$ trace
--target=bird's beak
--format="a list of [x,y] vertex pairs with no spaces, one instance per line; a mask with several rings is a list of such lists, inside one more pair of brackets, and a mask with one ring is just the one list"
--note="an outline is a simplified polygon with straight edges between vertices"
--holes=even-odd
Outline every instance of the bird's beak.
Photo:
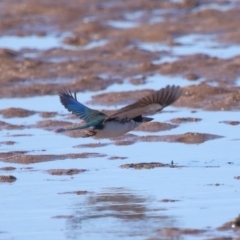
[[144,122],[148,122],[153,120],[153,118],[145,117],[143,117],[142,120]]

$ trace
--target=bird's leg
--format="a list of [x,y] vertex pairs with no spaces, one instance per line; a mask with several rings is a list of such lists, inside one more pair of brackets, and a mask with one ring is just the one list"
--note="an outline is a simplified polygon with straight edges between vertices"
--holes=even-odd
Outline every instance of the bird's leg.
[[81,136],[83,137],[83,138],[95,136],[97,132],[93,131],[94,130],[89,130]]

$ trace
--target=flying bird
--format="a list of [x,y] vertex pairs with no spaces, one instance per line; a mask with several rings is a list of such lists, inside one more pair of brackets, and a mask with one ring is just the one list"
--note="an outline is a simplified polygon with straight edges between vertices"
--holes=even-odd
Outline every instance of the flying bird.
[[66,90],[64,89],[59,92],[60,101],[65,108],[81,119],[85,121],[84,125],[76,127],[62,130],[65,131],[74,130],[78,130],[87,129],[86,134],[82,137],[88,137],[93,136],[97,138],[112,138],[120,136],[134,129],[140,125],[144,122],[148,122],[153,120],[153,118],[145,117],[147,114],[161,111],[162,109],[176,101],[181,95],[181,88],[175,85],[171,86],[166,86],[166,87],[154,92],[151,94],[138,100],[138,101],[134,103],[122,108],[115,113],[109,116],[99,111],[89,108],[81,103],[77,101],[76,93],[73,94],[70,90]]

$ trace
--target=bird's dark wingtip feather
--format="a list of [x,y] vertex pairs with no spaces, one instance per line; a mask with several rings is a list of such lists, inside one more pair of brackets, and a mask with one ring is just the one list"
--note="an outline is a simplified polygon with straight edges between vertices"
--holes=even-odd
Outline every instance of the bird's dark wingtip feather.
[[175,98],[174,102],[175,101],[181,96],[182,92],[182,88],[179,86],[177,86],[173,85],[172,88],[174,88],[174,100]]
[[69,104],[71,104],[75,102],[76,100],[77,102],[76,98],[76,94],[73,95],[73,94],[70,89],[66,89],[64,88],[60,90],[59,91],[59,96],[61,104],[69,111],[72,112],[74,111],[69,107]]
[[[73,95],[70,89],[66,89],[64,88],[60,90],[59,91],[59,96],[62,97],[72,97],[73,99]],[[73,94],[76,95],[76,93]]]
[[161,89],[155,93],[157,96],[158,103],[164,107],[165,107],[172,104],[173,103],[181,96],[182,91],[180,87],[175,85],[167,85],[166,87]]
[[76,92],[74,92],[72,93],[70,89],[64,89],[64,88],[60,90],[59,93],[60,102],[66,107],[66,105],[70,102],[68,101],[74,100],[78,101],[77,100]]

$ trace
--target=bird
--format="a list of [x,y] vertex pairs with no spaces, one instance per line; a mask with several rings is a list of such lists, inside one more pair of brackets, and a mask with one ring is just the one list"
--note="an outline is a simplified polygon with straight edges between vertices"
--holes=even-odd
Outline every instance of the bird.
[[151,113],[155,113],[160,111],[167,106],[175,102],[181,95],[182,89],[178,86],[173,85],[171,86],[167,85],[166,87],[154,92],[147,96],[140,99],[134,103],[120,109],[110,116],[106,114],[97,110],[92,109],[78,102],[76,92],[72,93],[71,90],[63,89],[59,91],[60,101],[65,108],[84,121],[86,121],[84,125],[66,129],[63,129],[63,131],[79,130],[86,130],[84,135],[82,137],[107,138],[113,138],[121,136],[134,129],[143,123],[153,121],[153,118],[144,116]]

